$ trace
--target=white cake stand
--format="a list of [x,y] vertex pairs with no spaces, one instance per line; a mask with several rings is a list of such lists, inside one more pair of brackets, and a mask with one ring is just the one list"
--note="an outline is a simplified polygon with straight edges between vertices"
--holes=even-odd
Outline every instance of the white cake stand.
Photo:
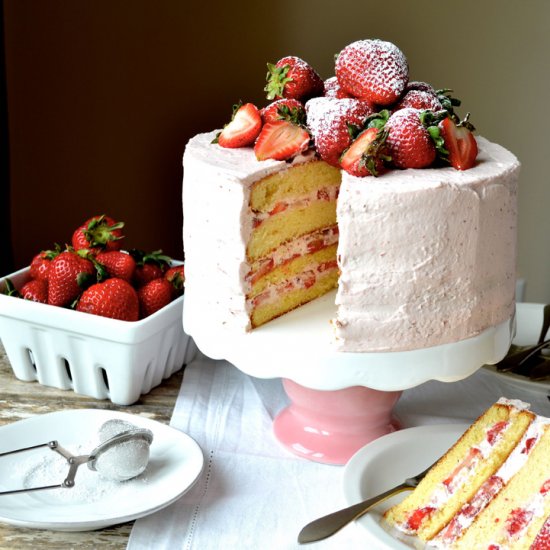
[[400,427],[392,417],[392,411],[403,390],[416,386],[430,380],[452,382],[468,377],[483,365],[499,362],[508,352],[515,328],[513,318],[474,337],[460,342],[411,351],[376,353],[357,353],[339,352],[334,348],[331,321],[335,314],[334,291],[251,332],[240,334],[212,324],[210,319],[187,319],[184,307],[184,328],[204,354],[214,359],[225,359],[247,374],[259,378],[281,378],[291,404],[274,419],[274,431],[279,441],[296,454],[322,463],[343,464],[359,449],[367,443]]

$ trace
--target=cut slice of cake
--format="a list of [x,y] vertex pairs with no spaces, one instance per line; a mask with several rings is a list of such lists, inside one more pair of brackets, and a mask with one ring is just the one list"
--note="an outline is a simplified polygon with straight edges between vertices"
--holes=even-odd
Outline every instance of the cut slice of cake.
[[453,548],[464,550],[470,550],[474,548],[489,548],[493,550],[503,550],[511,548],[515,550],[528,550],[550,516],[550,424],[539,422],[537,429],[514,456],[514,460],[508,461],[503,465],[502,472],[505,477],[505,467],[513,467],[522,453],[526,458],[523,464],[507,483],[502,479],[500,469],[495,476],[494,484],[505,485],[489,502],[486,508],[478,514],[471,525],[457,541]]
[[520,441],[535,417],[523,404],[502,399],[487,410],[464,434],[457,442],[434,466],[414,491],[405,500],[385,512],[385,518],[389,524],[408,534],[417,536],[424,541],[430,540],[444,528],[474,496],[483,484],[489,481]]
[[536,415],[528,410],[527,404],[502,398],[479,418],[433,468],[410,496],[386,512],[385,517],[389,524],[403,532],[416,536],[426,543],[427,548],[462,550],[547,550],[550,533],[550,419]]

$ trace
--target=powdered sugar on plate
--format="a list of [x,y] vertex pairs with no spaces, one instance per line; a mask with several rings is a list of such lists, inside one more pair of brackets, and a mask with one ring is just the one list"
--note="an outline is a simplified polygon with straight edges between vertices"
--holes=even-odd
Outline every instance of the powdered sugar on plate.
[[[34,492],[32,496],[52,502],[89,503],[98,501],[117,492],[117,497],[124,498],[124,493],[131,493],[137,484],[143,485],[147,483],[146,472],[137,478],[126,481],[112,481],[91,470],[84,464],[78,468],[75,479],[75,485],[69,488],[63,487]],[[69,465],[64,457],[44,447],[41,452],[33,452],[31,456],[19,462],[17,468],[19,472],[14,472],[15,476],[22,479],[23,488],[29,488],[53,485],[61,485],[69,472]],[[87,455],[99,442],[90,441],[89,443],[65,448],[74,455]]]

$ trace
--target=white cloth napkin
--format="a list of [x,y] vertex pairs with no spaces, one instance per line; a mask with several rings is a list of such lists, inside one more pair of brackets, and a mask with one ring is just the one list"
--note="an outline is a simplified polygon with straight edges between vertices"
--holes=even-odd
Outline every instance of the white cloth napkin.
[[[213,550],[228,549],[281,550],[311,547],[319,550],[366,548],[365,533],[354,525],[348,526],[332,538],[305,546],[297,545],[297,536],[302,527],[311,520],[347,505],[342,492],[342,467],[320,464],[296,457],[278,443],[272,432],[272,423],[275,416],[289,402],[278,379],[264,380],[247,376],[225,361],[214,361],[200,355],[186,370],[171,422],[172,426],[192,436],[202,448],[205,459],[205,467],[197,483],[176,503],[135,523],[128,544],[128,550],[158,549]],[[404,427],[440,423],[470,422],[501,396],[513,397],[531,402],[533,411],[550,416],[550,404],[544,395],[517,392],[513,395],[490,374],[482,369],[466,380],[453,383],[430,382],[404,392],[394,411]]]

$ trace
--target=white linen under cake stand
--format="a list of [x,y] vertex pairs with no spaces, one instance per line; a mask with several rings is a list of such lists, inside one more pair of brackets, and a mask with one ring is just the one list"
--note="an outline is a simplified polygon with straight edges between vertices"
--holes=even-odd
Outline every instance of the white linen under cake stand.
[[188,319],[184,308],[183,318],[184,328],[204,354],[213,359],[225,359],[245,373],[258,378],[280,378],[291,403],[274,419],[274,432],[279,441],[295,454],[323,463],[342,464],[367,443],[400,427],[392,416],[393,408],[403,391],[431,380],[453,382],[468,377],[485,364],[495,364],[505,356],[511,343],[515,328],[515,317],[474,337],[459,342],[410,351],[377,353],[352,353],[335,351],[330,320],[336,316],[334,291],[250,332],[241,335],[214,324],[207,317]]

